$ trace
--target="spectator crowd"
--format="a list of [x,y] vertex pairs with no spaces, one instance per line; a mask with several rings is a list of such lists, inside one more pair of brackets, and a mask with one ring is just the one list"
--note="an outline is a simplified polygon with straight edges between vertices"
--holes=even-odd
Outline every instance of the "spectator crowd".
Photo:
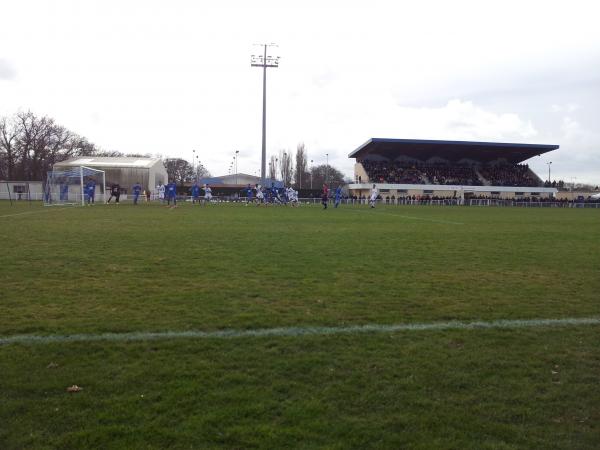
[[526,164],[519,165],[471,166],[456,166],[445,164],[404,163],[396,161],[374,161],[364,160],[362,164],[371,182],[382,183],[411,184],[461,185],[521,186],[534,187],[541,186],[539,181]]
[[487,166],[481,166],[479,169],[481,176],[489,182],[489,185],[496,186],[512,186],[535,187],[540,187],[540,183],[529,169],[528,164],[519,164],[515,165]]

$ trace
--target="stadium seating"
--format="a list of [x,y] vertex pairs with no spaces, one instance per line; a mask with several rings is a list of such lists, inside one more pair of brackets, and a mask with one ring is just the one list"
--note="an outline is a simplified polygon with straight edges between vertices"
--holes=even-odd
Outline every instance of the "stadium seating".
[[382,161],[375,161],[363,160],[362,164],[371,182],[382,183],[411,184],[456,185],[469,185],[476,186],[480,185],[503,186],[523,186],[534,187],[541,186],[539,179],[532,174],[527,165],[477,166],[458,166],[439,164],[406,163]]
[[489,185],[498,186],[516,186],[537,187],[541,185],[538,179],[534,178],[526,164],[521,164],[517,165],[491,166],[482,166],[479,170],[481,176],[487,180]]

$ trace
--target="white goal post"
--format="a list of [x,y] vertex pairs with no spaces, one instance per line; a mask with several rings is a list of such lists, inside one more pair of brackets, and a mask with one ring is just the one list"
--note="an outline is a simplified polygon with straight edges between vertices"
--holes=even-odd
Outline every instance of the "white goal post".
[[47,173],[47,178],[44,187],[44,193],[43,198],[45,206],[70,205],[77,205],[94,204],[96,198],[100,198],[103,204],[105,200],[106,186],[105,171],[83,166],[73,167],[53,170]]

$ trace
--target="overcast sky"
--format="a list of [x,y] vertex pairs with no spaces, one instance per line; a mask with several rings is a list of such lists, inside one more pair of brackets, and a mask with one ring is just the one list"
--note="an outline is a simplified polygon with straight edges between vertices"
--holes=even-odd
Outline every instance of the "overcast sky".
[[559,144],[561,149],[528,162],[545,179],[548,161],[552,161],[552,177],[600,184],[600,9],[591,1],[364,1],[133,1],[51,1],[3,0],[0,33],[0,116],[28,109],[48,116],[106,149],[191,158],[193,148],[213,175],[226,174],[235,150],[240,150],[239,172],[254,174],[260,167],[262,88],[262,70],[250,67],[250,55],[259,51],[253,43],[276,42],[273,53],[281,56],[280,68],[267,70],[267,154],[277,153],[281,149],[293,150],[303,141],[314,164],[324,163],[327,152],[331,163],[350,176],[354,162],[346,156],[370,137],[477,140],[504,142]]

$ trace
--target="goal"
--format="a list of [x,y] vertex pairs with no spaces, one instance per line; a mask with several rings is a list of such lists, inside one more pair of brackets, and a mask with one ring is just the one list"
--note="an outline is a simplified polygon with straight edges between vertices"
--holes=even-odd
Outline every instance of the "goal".
[[84,166],[76,166],[63,170],[54,170],[47,173],[47,177],[44,189],[44,205],[48,206],[65,205],[79,205],[92,204],[97,200],[103,203],[105,199],[105,172],[101,170],[91,168]]

